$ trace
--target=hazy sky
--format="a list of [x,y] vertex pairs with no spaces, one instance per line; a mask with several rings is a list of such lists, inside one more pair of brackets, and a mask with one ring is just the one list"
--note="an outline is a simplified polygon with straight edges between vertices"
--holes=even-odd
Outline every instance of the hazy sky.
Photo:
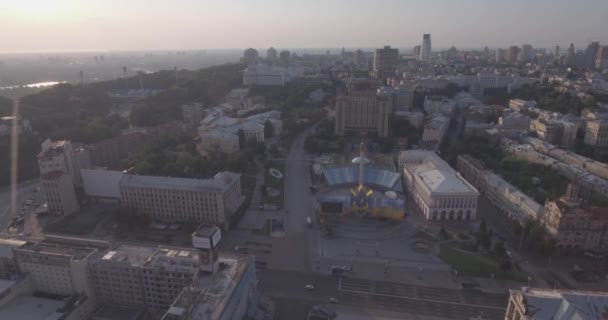
[[367,47],[378,47],[386,44],[409,49],[420,42],[423,33],[432,33],[433,47],[448,47],[454,45],[460,48],[499,47],[529,43],[537,47],[567,46],[571,41],[581,50],[591,38],[608,45],[608,0],[350,0],[76,0],[0,0],[0,52],[49,51],[75,51],[165,49],[264,48],[271,46],[282,48]]

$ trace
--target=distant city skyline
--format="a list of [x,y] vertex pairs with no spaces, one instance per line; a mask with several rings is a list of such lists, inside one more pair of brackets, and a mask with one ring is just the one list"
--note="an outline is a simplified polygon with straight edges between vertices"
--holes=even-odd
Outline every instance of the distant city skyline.
[[345,0],[294,2],[274,0],[220,2],[205,0],[179,0],[170,2],[135,0],[120,2],[93,0],[84,1],[70,0],[0,0],[0,26],[3,42],[0,52],[31,52],[165,50],[266,48],[378,48],[388,45],[409,50],[422,43],[422,34],[432,34],[433,48],[482,48],[486,45],[491,48],[530,44],[537,48],[554,48],[556,44],[566,49],[572,42],[577,49],[584,49],[590,40],[608,44],[608,20],[604,17],[608,9],[608,0],[589,0],[575,5],[565,0],[537,0],[532,2],[523,0],[500,1],[474,0],[458,1],[440,0],[428,1],[384,0],[373,2],[358,0]]

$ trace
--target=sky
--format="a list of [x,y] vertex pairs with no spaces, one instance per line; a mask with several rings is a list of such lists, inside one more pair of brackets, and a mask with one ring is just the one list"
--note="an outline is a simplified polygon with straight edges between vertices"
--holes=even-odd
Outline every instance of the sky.
[[591,39],[608,45],[608,0],[349,0],[16,0],[0,0],[0,52],[38,52],[132,50],[165,50],[266,48],[272,46],[279,48],[372,48],[386,45],[410,49],[421,42],[423,33],[431,33],[434,48],[481,48],[486,45],[491,48],[530,44],[536,47],[551,48],[558,44],[565,48],[572,42],[578,49],[583,49]]

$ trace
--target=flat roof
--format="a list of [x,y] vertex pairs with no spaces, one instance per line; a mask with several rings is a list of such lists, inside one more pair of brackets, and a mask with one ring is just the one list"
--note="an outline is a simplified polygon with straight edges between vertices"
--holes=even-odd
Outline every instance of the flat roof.
[[412,151],[405,151],[401,153],[399,157],[400,161],[404,163],[405,168],[414,175],[418,176],[431,192],[436,193],[474,193],[478,194],[478,191],[463,178],[433,151],[414,150]]
[[[181,320],[192,319],[202,320],[207,319],[219,319],[225,310],[226,306],[247,269],[253,260],[250,256],[234,254],[224,254],[218,258],[220,264],[225,265],[223,269],[212,275],[204,274],[199,274],[199,278],[195,280],[194,286],[185,288],[170,308],[162,319],[166,320],[183,319]],[[190,312],[185,312],[189,309]]]
[[215,191],[220,192],[224,190],[241,175],[229,172],[221,172],[211,179],[203,179],[183,178],[171,177],[149,176],[125,174],[120,181],[118,185],[122,186],[148,188],[167,189],[177,190],[198,191]]
[[100,260],[106,261],[127,262],[132,266],[139,267],[143,265],[154,255],[157,250],[157,246],[133,245],[126,244],[122,244],[113,250],[108,250]]
[[97,249],[91,248],[74,246],[70,246],[51,243],[41,242],[28,242],[22,246],[15,249],[21,251],[32,251],[41,253],[46,254],[65,255],[66,257],[70,257],[76,260],[80,260],[88,256]]
[[28,296],[17,296],[4,305],[0,307],[0,319],[17,319],[40,320],[57,320],[62,318],[64,314],[55,311],[65,305],[65,301],[38,297]]
[[608,292],[602,292],[577,291],[565,290],[536,289],[523,288],[523,290],[510,290],[510,294],[516,294],[520,295],[524,298],[523,303],[528,313],[534,316],[535,319],[554,319],[558,320],[563,319],[603,319],[608,308]]

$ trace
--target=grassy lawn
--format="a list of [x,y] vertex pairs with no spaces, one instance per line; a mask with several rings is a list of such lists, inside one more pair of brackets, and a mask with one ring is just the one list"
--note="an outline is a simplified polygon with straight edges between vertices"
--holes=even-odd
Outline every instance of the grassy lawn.
[[457,270],[460,275],[472,276],[490,278],[493,273],[496,279],[513,280],[525,281],[527,278],[526,274],[518,271],[512,270],[507,271],[501,270],[499,263],[492,257],[487,255],[466,252],[447,245],[442,245],[440,248],[440,252],[439,257],[446,263],[450,265]]
[[425,240],[432,243],[433,242],[435,242],[439,240],[436,236],[425,231],[419,230],[421,231],[417,231],[413,236],[415,238]]
[[[267,194],[262,196],[262,204],[273,204],[277,206],[277,208],[282,208],[284,200],[284,191],[283,186],[285,178],[284,176],[280,179],[274,177],[270,174],[268,170],[265,170],[264,183],[267,187],[275,189],[281,193],[277,196],[273,197]],[[284,165],[284,161],[270,161],[269,166],[278,170],[285,176]]]

